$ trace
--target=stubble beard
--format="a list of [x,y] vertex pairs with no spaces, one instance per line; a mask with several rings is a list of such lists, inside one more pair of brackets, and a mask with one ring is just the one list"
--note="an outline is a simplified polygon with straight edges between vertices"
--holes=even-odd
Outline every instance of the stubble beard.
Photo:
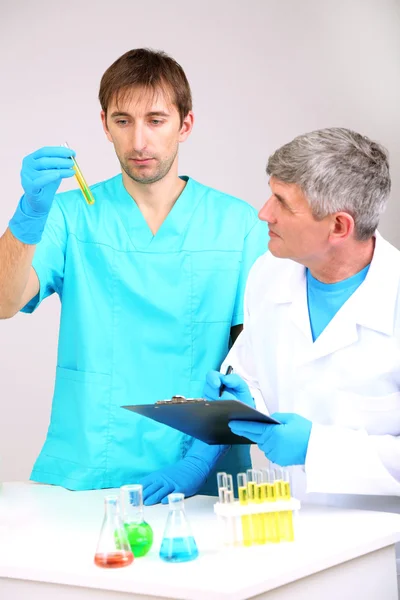
[[177,155],[178,147],[173,155],[173,156],[157,162],[159,163],[156,166],[154,171],[150,174],[146,175],[146,173],[140,174],[140,167],[136,169],[138,169],[138,173],[135,173],[135,168],[130,166],[127,160],[122,161],[120,158],[119,160],[122,168],[129,178],[137,183],[144,184],[151,184],[159,181],[165,177],[169,172],[174,162]]

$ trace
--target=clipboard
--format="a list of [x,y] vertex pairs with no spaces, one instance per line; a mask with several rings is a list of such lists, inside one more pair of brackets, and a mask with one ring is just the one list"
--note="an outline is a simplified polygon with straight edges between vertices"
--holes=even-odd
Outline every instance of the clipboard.
[[208,401],[202,398],[186,398],[182,396],[174,396],[170,399],[158,401],[154,404],[130,405],[121,407],[171,427],[202,441],[210,445],[222,444],[229,445],[252,444],[253,442],[244,437],[235,435],[228,426],[230,420],[253,421],[270,424],[280,424],[279,422],[249,406],[237,400],[218,400]]

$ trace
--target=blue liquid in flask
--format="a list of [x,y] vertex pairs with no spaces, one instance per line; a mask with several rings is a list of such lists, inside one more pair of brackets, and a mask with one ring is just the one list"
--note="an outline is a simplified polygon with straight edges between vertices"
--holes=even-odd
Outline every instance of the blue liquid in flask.
[[194,537],[178,538],[165,538],[163,539],[160,551],[160,558],[168,562],[183,562],[190,561],[198,557],[199,553]]
[[191,561],[198,557],[199,553],[195,540],[191,532],[184,509],[184,495],[181,493],[173,493],[168,495],[169,511],[165,530],[159,554],[160,558],[165,561],[174,563]]

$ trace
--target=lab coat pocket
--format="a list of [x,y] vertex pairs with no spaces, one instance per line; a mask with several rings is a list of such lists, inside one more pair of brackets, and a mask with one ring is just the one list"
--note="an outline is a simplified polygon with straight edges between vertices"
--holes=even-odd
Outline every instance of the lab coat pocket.
[[110,409],[111,377],[107,374],[81,371],[57,367],[52,411],[47,452],[88,467],[101,466],[101,458],[106,448],[106,441]]
[[335,403],[335,425],[347,427],[358,430],[363,430],[372,435],[400,435],[400,392],[395,392],[388,395],[380,396],[366,396],[350,392],[338,392]]

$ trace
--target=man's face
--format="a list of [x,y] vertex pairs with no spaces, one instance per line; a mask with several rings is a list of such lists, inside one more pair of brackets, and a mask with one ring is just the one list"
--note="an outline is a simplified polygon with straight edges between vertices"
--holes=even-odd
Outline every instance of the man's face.
[[303,264],[310,264],[324,255],[330,248],[329,238],[332,230],[333,221],[332,214],[321,220],[316,220],[312,214],[309,204],[302,190],[295,184],[288,184],[271,177],[269,184],[272,192],[271,196],[259,212],[259,218],[268,223],[270,236],[269,249],[274,256],[281,258],[289,258]]
[[117,156],[124,171],[133,181],[144,184],[154,183],[165,177],[177,159],[179,143],[187,139],[193,124],[193,116],[191,112],[186,116],[182,125],[177,108],[161,90],[153,95],[151,91],[140,89],[135,89],[118,103],[114,99],[110,104],[107,111],[107,116],[102,112],[103,127],[108,138],[114,145]]

